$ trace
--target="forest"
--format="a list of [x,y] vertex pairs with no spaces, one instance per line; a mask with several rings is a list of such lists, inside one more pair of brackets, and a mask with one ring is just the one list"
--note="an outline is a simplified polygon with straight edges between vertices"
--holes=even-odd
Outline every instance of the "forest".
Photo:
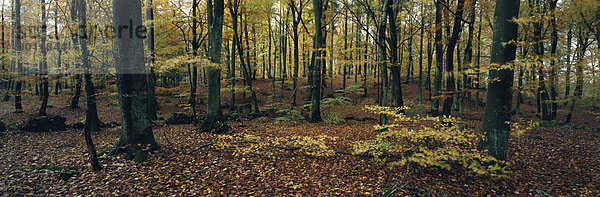
[[0,196],[545,196],[600,196],[600,65],[600,2],[591,0],[203,0],[1,0],[0,9]]

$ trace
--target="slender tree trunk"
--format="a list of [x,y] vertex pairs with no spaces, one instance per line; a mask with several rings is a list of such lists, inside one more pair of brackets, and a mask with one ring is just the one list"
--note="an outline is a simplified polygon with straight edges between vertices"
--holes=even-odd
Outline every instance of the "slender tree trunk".
[[[258,105],[258,101],[254,90],[252,85],[252,81],[249,70],[249,66],[250,68],[249,62],[245,62],[244,59],[243,55],[244,55],[243,51],[243,47],[241,45],[241,34],[239,37],[235,36],[234,37],[234,39],[238,46],[237,47],[243,74],[244,74],[244,78],[246,82],[251,93],[251,95],[253,102],[254,108],[254,112],[259,113]],[[234,34],[235,35],[237,35],[237,29],[235,29]],[[234,3],[234,6],[236,7],[239,5],[236,3]],[[237,14],[237,8],[235,13]],[[237,0],[233,0],[236,1],[237,3]]]
[[148,60],[150,70],[150,74],[147,79],[148,83],[148,95],[150,104],[150,108],[149,113],[153,121],[158,119],[157,115],[157,111],[159,108],[158,103],[156,99],[156,92],[155,88],[156,84],[156,75],[154,71],[155,53],[155,40],[154,21],[153,0],[147,0],[146,5],[146,16],[148,23],[149,21],[149,26],[147,34],[147,47],[150,54],[149,61]]
[[557,104],[557,100],[556,79],[557,75],[556,66],[556,54],[558,43],[558,33],[556,21],[556,10],[557,0],[550,0],[549,2],[550,6],[550,10],[551,16],[550,20],[551,26],[551,63],[550,84],[551,82],[550,89],[550,99],[552,100],[551,107],[551,113],[550,120],[556,120],[558,107]]
[[567,58],[566,60],[566,64],[565,83],[565,99],[569,99],[568,98],[570,94],[570,87],[571,77],[570,79],[572,65],[571,64],[571,56],[572,50],[571,52],[572,36],[572,29],[571,25],[569,25],[569,29],[567,35],[567,41],[566,46],[567,44],[567,50],[566,54]]
[[[392,76],[392,81],[393,86],[392,91],[392,95],[394,102],[394,107],[401,107],[404,105],[403,103],[402,86],[400,76],[401,64],[398,63],[398,52],[397,43],[398,39],[396,21],[396,14],[398,9],[396,4],[392,1],[388,1],[387,6],[391,6],[391,8],[386,8],[387,15],[389,20],[390,30],[390,37],[389,41],[390,49],[390,60],[392,64],[391,70]],[[380,42],[385,40],[385,34],[380,33],[379,36],[383,36],[383,38],[380,38]],[[385,23],[386,18],[383,18],[383,23]],[[381,69],[386,72],[387,76],[387,69]],[[385,30],[385,24],[383,24],[383,30]],[[399,113],[405,113],[402,109]],[[384,48],[380,48],[380,50],[387,50]],[[382,55],[382,59],[385,60],[385,59]],[[382,26],[380,23],[380,29]],[[381,57],[381,51],[380,54]]]
[[[380,61],[379,59],[379,64],[381,75],[382,96],[381,97],[380,106],[387,107],[388,93],[388,85],[389,87],[388,78],[388,67],[386,62],[387,58],[386,39],[386,22],[388,17],[388,13],[393,13],[392,9],[390,3],[391,5],[392,0],[382,1],[382,16],[380,19],[377,30],[378,32],[378,46]],[[379,124],[383,125],[387,124],[387,118],[386,114],[380,113],[380,120]],[[395,29],[389,28],[395,33]],[[393,49],[396,46],[390,44]],[[395,40],[394,38],[390,40]],[[394,15],[392,18],[396,16]]]
[[422,89],[423,69],[423,43],[424,37],[425,19],[424,8],[424,4],[421,4],[421,26],[420,30],[419,59],[419,67],[418,86],[418,95],[417,99],[419,102],[419,104],[422,104]]
[[[75,109],[79,108],[79,99],[81,94],[82,78],[81,74],[77,73],[75,75],[75,80],[74,93],[72,98],[70,108]],[[76,0],[72,0],[71,2],[70,9],[71,19],[75,24],[77,21],[77,17]],[[71,37],[75,52],[79,50],[78,43],[78,38],[77,34],[72,34]],[[78,64],[74,65],[76,69],[80,67]]]
[[[446,73],[448,74],[447,81],[447,86],[446,90],[450,93],[447,95],[452,95],[456,89],[455,85],[454,66],[454,58],[453,54],[462,28],[461,21],[463,12],[464,0],[458,0],[457,9],[455,15],[454,23],[451,36],[448,41],[448,45],[446,47]],[[453,96],[448,96],[450,97],[445,98],[444,102],[443,111],[443,115],[447,116],[451,115],[453,100]]]
[[576,82],[573,97],[569,98],[570,102],[568,112],[565,122],[569,123],[572,119],[572,115],[577,101],[583,98],[583,64],[585,53],[589,44],[588,43],[588,37],[582,31],[581,27],[579,27],[578,35],[577,54],[576,70],[575,72],[576,78]]
[[[13,54],[17,58],[11,58],[11,63],[13,68],[16,68],[16,71],[21,74],[23,73],[22,62],[21,63],[22,57],[22,37],[21,32],[22,34],[21,17],[21,0],[13,0],[13,28],[13,34],[12,32],[13,38]],[[16,78],[15,93],[15,112],[17,113],[22,112],[21,96],[22,86],[22,81]]]
[[[468,38],[465,50],[464,61],[464,66],[459,64],[459,67],[461,67],[462,79],[461,94],[459,106],[459,116],[461,120],[459,124],[459,129],[462,130],[463,128],[463,124],[462,120],[464,112],[464,107],[465,97],[468,97],[469,101],[471,96],[467,90],[469,89],[468,85],[470,80],[467,75],[466,68],[464,67],[470,68],[472,64],[472,57],[473,52],[472,45],[473,41],[475,16],[476,6],[476,0],[470,0],[469,15],[468,34]],[[472,104],[469,108],[472,110]],[[456,57],[459,58],[461,57]]]
[[442,82],[443,60],[443,54],[442,31],[442,10],[443,8],[439,0],[434,4],[436,5],[435,22],[435,36],[436,70],[434,81],[433,100],[431,110],[431,116],[435,117],[439,115],[440,93]]
[[[489,154],[499,160],[506,160],[506,151],[510,129],[508,122],[511,120],[511,104],[512,98],[511,89],[513,81],[513,71],[510,69],[491,69],[489,72],[489,78],[496,79],[489,82],[488,86],[482,131],[485,136],[480,144],[480,149],[487,149]],[[491,63],[502,65],[512,62],[515,58],[516,46],[511,44],[504,44],[512,40],[516,40],[518,27],[516,23],[512,22],[511,19],[518,17],[520,1],[516,0],[497,0],[496,4],[494,16],[493,38],[491,52]]]
[[[299,42],[298,44],[299,39],[298,26],[302,16],[302,1],[300,1],[299,8],[296,7],[295,2],[296,1],[290,1],[289,5],[292,10],[292,15],[293,21],[292,28],[293,32],[294,58],[294,62],[293,85],[293,91],[291,100],[291,104],[292,106],[296,106],[297,104],[296,97],[297,99],[298,81],[299,57]],[[345,78],[344,81],[345,83]]]
[[45,0],[41,0],[41,17],[42,25],[40,29],[41,31],[41,42],[40,47],[42,55],[42,60],[39,65],[39,74],[42,75],[42,85],[41,100],[41,104],[38,115],[41,116],[47,116],[46,111],[48,103],[49,95],[49,83],[47,73],[47,51],[46,47],[47,33],[47,26],[46,24],[47,20],[46,5]]
[[344,27],[344,52],[343,75],[343,84],[341,89],[344,90],[346,89],[346,80],[348,68],[348,54],[347,56],[348,50],[348,11],[347,2],[345,2],[344,7],[345,12]]

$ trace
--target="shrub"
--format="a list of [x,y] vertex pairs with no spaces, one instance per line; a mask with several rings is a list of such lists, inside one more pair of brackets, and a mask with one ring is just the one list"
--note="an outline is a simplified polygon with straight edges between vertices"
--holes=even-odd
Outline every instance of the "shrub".
[[300,115],[302,114],[296,110],[290,109],[282,109],[275,112],[280,116],[275,119],[275,123],[288,122],[297,122],[305,119],[304,116]]
[[[395,114],[396,109],[381,107],[367,107],[367,109],[376,113],[383,113],[395,118],[395,123],[384,126],[388,129],[379,129],[383,131],[374,139],[356,142],[353,145],[353,153],[370,155],[379,160],[389,158],[391,167],[405,166],[409,165],[425,167],[436,167],[443,170],[450,170],[453,168],[463,168],[479,174],[483,174],[498,175],[504,173],[504,163],[490,156],[484,151],[477,150],[476,145],[481,136],[477,131],[459,130],[455,119],[450,117],[439,118],[429,117],[408,117],[403,114]],[[405,127],[413,123],[419,123],[420,129],[412,129]],[[442,122],[446,123],[451,122],[456,126],[446,126]],[[429,126],[422,125],[425,123],[431,123]],[[375,126],[378,128],[383,126]]]

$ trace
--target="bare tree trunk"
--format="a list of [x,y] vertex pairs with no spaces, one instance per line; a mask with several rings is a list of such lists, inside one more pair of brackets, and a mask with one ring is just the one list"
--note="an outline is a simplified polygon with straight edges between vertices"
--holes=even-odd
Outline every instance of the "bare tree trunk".
[[[457,9],[455,15],[454,23],[451,36],[446,47],[446,73],[448,74],[446,91],[450,93],[447,95],[452,95],[456,89],[455,85],[454,66],[454,59],[453,53],[460,34],[462,28],[461,21],[463,12],[464,0],[458,0]],[[443,111],[443,115],[449,116],[451,113],[453,101],[453,96],[445,98],[444,102]]]
[[39,65],[39,74],[42,75],[42,83],[41,100],[41,104],[38,115],[41,116],[47,116],[46,111],[48,103],[49,95],[49,85],[47,73],[47,51],[46,47],[47,33],[47,27],[46,23],[47,17],[45,0],[41,0],[41,17],[42,25],[40,29],[41,31],[41,42],[40,47],[42,55],[42,60]]
[[[511,89],[514,77],[512,69],[491,69],[488,77],[499,80],[493,80],[488,83],[488,87],[482,132],[486,136],[480,143],[479,149],[485,149],[489,151],[489,154],[499,160],[506,160],[506,151],[510,129],[509,122],[511,118],[510,111],[512,98]],[[510,63],[515,59],[516,45],[504,43],[517,39],[518,25],[510,20],[518,16],[520,4],[519,0],[497,0],[494,15],[494,30],[503,30],[501,31],[494,31],[491,52],[491,63],[495,63],[501,65]]]

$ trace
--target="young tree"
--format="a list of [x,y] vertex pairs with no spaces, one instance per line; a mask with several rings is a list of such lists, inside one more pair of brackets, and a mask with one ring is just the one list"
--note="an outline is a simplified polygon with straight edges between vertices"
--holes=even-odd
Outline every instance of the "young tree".
[[41,0],[41,26],[40,31],[41,38],[40,47],[42,55],[42,60],[39,64],[39,74],[42,75],[42,85],[41,100],[42,100],[38,115],[39,116],[47,116],[46,111],[48,103],[49,91],[49,85],[47,73],[47,50],[46,46],[47,34],[47,21],[46,4],[45,0]]
[[442,31],[442,5],[440,0],[436,0],[435,3],[436,8],[435,15],[435,45],[436,67],[436,71],[434,79],[433,99],[430,114],[435,117],[439,115],[440,92],[441,90],[442,80],[443,58],[443,54]]
[[515,59],[516,51],[516,46],[510,42],[517,39],[518,25],[511,20],[518,17],[520,2],[519,0],[498,0],[495,7],[493,27],[493,38],[491,50],[491,63],[495,66],[489,72],[489,79],[486,100],[482,131],[485,136],[480,145],[480,149],[485,149],[489,150],[489,154],[497,159],[502,160],[506,160],[506,150],[510,128],[508,123],[511,118],[511,110],[513,74],[512,69],[501,67],[504,65],[509,64]]
[[[75,75],[75,80],[74,93],[72,99],[71,98],[70,108],[75,109],[79,108],[79,99],[81,95],[82,78],[81,74],[77,73]],[[71,0],[70,7],[70,15],[72,23],[76,24],[77,20],[77,15],[76,0]],[[71,40],[74,48],[74,52],[79,50],[78,43],[79,43],[77,34],[71,34]],[[75,69],[79,68],[79,64],[75,64]],[[77,25],[73,25],[71,26],[75,26]]]
[[84,136],[89,153],[90,161],[93,170],[99,170],[102,168],[99,164],[95,148],[93,141],[91,137],[91,132],[99,130],[99,121],[96,108],[96,104],[94,92],[94,86],[92,82],[92,77],[89,73],[90,66],[88,46],[87,45],[88,41],[86,33],[86,24],[87,18],[86,11],[87,5],[86,0],[78,0],[77,3],[79,23],[79,27],[81,28],[79,32],[81,40],[79,39],[80,43],[81,55],[82,60],[85,74],[84,74],[86,97],[86,117],[84,131]]
[[[296,101],[298,85],[297,84],[298,80],[299,58],[299,37],[298,26],[300,22],[302,16],[303,6],[303,2],[304,1],[300,0],[297,8],[295,0],[291,0],[289,3],[289,7],[291,8],[292,16],[292,27],[293,37],[294,55],[293,53],[294,58],[294,62],[293,85],[293,90],[291,102],[291,106],[296,106],[297,101]],[[344,78],[345,76],[345,66],[344,68]],[[345,78],[344,80],[344,88],[345,86]]]
[[147,49],[149,52],[150,56],[148,61],[150,70],[150,74],[147,79],[148,83],[148,93],[150,105],[149,113],[153,121],[157,119],[157,111],[159,108],[156,98],[155,88],[156,84],[156,75],[154,70],[155,54],[155,38],[154,23],[155,25],[154,18],[154,13],[153,0],[146,0],[146,18],[149,24],[147,35]]
[[[454,20],[451,37],[449,38],[448,43],[446,47],[446,57],[447,87],[446,91],[450,91],[449,95],[452,95],[456,88],[454,72],[454,51],[460,34],[462,30],[461,19],[462,21],[463,9],[465,0],[457,0],[457,7]],[[453,101],[453,97],[452,96],[445,98],[443,108],[443,115],[449,116],[451,113]]]
[[[12,47],[13,49],[13,55],[17,58],[11,58],[11,67],[19,73],[23,71],[21,59],[22,59],[22,40],[21,11],[21,0],[13,0],[13,11],[12,15],[13,19],[13,33],[12,31],[13,39]],[[22,112],[21,96],[22,86],[22,81],[16,78],[15,93],[15,112]]]
[[224,8],[224,4],[223,0],[207,0],[207,7],[208,29],[208,38],[209,42],[208,47],[208,56],[213,65],[209,65],[206,69],[208,90],[207,107],[207,114],[205,120],[199,127],[199,131],[204,132],[210,132],[219,133],[226,132],[226,125],[224,125],[224,119],[221,108],[220,99],[220,73],[222,34]]
[[116,146],[118,152],[125,152],[136,158],[136,162],[145,160],[148,150],[155,150],[160,147],[155,140],[152,130],[151,118],[149,114],[149,105],[147,93],[147,73],[144,62],[145,62],[143,43],[143,39],[134,34],[134,30],[139,29],[131,25],[142,26],[141,1],[119,0],[113,0],[113,24],[116,28],[116,34],[114,38],[114,46],[117,69],[117,84],[119,96],[122,129],[120,138]]

